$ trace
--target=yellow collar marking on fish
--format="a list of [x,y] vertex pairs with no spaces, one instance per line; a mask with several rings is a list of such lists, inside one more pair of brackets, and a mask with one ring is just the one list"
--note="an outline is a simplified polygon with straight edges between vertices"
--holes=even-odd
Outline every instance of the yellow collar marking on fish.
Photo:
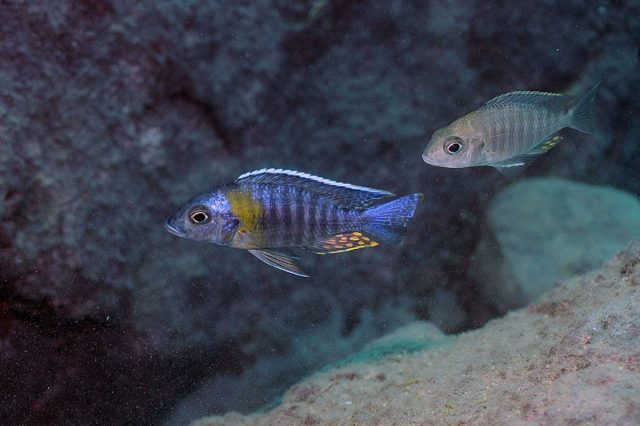
[[260,201],[255,199],[250,192],[244,191],[230,191],[227,195],[227,199],[231,207],[231,211],[239,221],[239,233],[252,233],[259,230],[258,228],[260,225],[265,212],[264,207]]

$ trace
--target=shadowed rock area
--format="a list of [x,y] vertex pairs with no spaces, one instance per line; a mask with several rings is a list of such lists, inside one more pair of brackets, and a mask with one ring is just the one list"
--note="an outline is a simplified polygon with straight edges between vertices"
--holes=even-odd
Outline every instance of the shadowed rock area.
[[[268,403],[307,373],[355,352],[372,339],[413,320],[429,320],[447,333],[478,327],[501,312],[502,305],[485,297],[479,283],[469,272],[488,200],[510,181],[489,169],[446,170],[427,166],[419,157],[432,132],[500,93],[521,88],[578,93],[602,79],[597,103],[603,112],[603,138],[566,131],[564,142],[533,164],[524,175],[553,175],[640,192],[638,161],[640,90],[638,4],[624,1],[603,5],[583,1],[522,3],[464,1],[224,0],[58,1],[54,2],[7,0],[0,6],[0,355],[0,397],[0,424],[88,423],[147,424],[169,419],[177,402],[213,382],[219,395],[232,395],[248,383],[261,383],[247,399],[230,398],[208,405],[220,413],[231,410],[252,411]],[[163,220],[183,201],[215,184],[233,181],[240,173],[264,167],[284,167],[399,193],[425,192],[425,201],[403,245],[334,256],[303,255],[302,263],[312,278],[303,280],[265,266],[246,253],[175,238],[164,231]]]

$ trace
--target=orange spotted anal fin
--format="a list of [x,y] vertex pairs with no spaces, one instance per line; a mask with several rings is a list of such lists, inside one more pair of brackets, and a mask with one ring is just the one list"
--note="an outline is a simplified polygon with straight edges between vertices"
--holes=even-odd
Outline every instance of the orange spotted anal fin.
[[379,243],[375,241],[360,231],[357,231],[349,233],[343,233],[334,235],[322,240],[317,241],[311,245],[306,246],[305,248],[318,254],[332,254],[346,252],[364,248],[377,246]]

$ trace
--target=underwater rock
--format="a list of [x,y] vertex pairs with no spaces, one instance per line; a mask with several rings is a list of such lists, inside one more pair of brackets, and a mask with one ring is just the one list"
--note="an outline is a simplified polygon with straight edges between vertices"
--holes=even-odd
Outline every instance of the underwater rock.
[[475,254],[476,260],[471,270],[482,284],[487,297],[502,308],[511,308],[525,306],[560,281],[598,267],[607,259],[631,241],[640,237],[640,201],[636,196],[610,187],[596,186],[554,178],[525,179],[515,183],[494,197],[488,208],[486,229]]
[[637,321],[640,311],[640,239],[617,255],[599,270],[565,281],[529,308],[511,312],[504,318],[493,320],[480,329],[449,338],[444,345],[426,350],[395,355],[370,363],[351,363],[319,373],[291,388],[285,395],[280,405],[267,413],[243,416],[235,412],[196,420],[191,426],[335,424],[556,424],[638,424],[640,419],[640,328]]

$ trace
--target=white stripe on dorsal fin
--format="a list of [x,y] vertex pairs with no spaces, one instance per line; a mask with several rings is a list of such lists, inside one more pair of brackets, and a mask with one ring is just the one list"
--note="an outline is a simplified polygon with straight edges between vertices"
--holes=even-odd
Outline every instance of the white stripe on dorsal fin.
[[244,181],[272,183],[273,182],[278,182],[282,180],[292,180],[286,178],[296,178],[308,180],[318,183],[337,187],[360,191],[382,196],[393,196],[394,194],[390,192],[382,190],[335,181],[306,173],[292,170],[272,168],[266,168],[245,173],[236,178],[236,182]]

